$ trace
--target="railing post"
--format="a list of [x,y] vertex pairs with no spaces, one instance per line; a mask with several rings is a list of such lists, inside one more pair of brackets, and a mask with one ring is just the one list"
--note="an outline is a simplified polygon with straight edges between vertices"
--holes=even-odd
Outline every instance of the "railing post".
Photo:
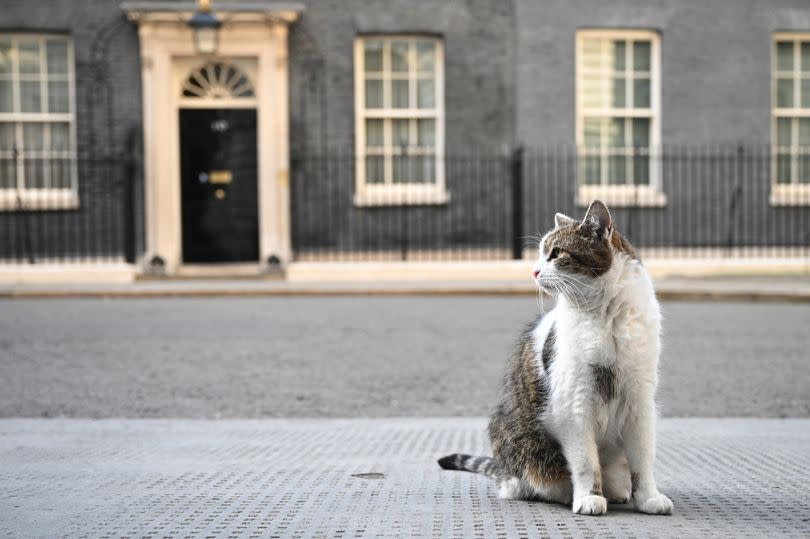
[[511,158],[511,172],[512,204],[512,259],[519,260],[523,258],[523,243],[524,239],[523,226],[524,222],[523,201],[523,178],[524,148],[520,146],[513,151]]
[[136,255],[135,208],[134,209],[135,197],[133,191],[135,188],[135,164],[134,157],[130,155],[126,157],[126,161],[123,168],[124,177],[122,179],[121,184],[123,227],[124,237],[123,242],[125,261],[131,264],[135,262]]

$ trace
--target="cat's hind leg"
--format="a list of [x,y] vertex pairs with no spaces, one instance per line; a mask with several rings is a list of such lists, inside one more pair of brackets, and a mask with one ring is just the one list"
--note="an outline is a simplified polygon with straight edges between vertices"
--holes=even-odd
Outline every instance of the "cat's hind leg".
[[537,482],[531,479],[518,478],[518,477],[499,478],[498,485],[498,496],[503,499],[516,500],[530,500],[566,504],[570,504],[572,500],[573,490],[570,478],[564,477],[558,480]]
[[513,500],[529,500],[533,498],[533,490],[530,484],[526,480],[513,476],[508,477],[503,477],[498,479],[498,497],[502,499]]
[[498,496],[503,499],[514,500],[534,500],[538,499],[538,495],[537,491],[531,483],[525,479],[512,476],[512,477],[503,478],[499,479],[498,484],[499,489]]
[[622,453],[604,463],[602,470],[603,492],[609,503],[615,503],[619,504],[626,503],[630,500],[631,494],[631,477],[628,462]]
[[573,495],[573,488],[570,477],[566,476],[552,481],[547,480],[540,483],[533,481],[531,483],[531,487],[533,491],[533,499],[547,502],[558,503],[568,505],[572,503]]

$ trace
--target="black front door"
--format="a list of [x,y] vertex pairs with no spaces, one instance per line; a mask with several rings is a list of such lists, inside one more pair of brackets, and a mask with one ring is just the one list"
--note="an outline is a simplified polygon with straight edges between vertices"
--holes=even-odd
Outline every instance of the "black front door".
[[180,122],[183,261],[192,263],[258,261],[258,242],[257,149],[256,112],[252,109],[180,109]]

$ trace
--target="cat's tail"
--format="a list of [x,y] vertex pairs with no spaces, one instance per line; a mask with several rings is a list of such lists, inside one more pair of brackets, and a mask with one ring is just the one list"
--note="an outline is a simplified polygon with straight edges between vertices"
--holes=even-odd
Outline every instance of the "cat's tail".
[[438,463],[442,469],[449,470],[459,470],[482,474],[491,477],[496,477],[498,474],[498,465],[492,457],[474,456],[463,454],[453,454],[438,459]]

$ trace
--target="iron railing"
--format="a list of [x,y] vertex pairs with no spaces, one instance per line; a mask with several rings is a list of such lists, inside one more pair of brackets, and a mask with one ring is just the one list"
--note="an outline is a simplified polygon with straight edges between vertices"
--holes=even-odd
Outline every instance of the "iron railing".
[[[593,198],[603,199],[611,209],[617,227],[646,255],[660,257],[810,257],[810,167],[793,167],[794,176],[786,176],[785,157],[779,165],[769,146],[669,146],[657,150],[613,148],[593,152],[566,146],[516,150],[510,153],[479,152],[447,155],[443,160],[444,185],[420,183],[358,186],[356,170],[366,162],[349,151],[298,155],[293,158],[292,195],[293,246],[297,261],[477,260],[531,257],[536,238],[551,227],[556,211],[579,217]],[[424,167],[423,155],[403,166],[401,155],[399,168]],[[802,160],[801,153],[787,159]],[[424,179],[424,173],[410,175]]]
[[[3,167],[3,187],[0,191],[0,263],[31,264],[87,262],[134,262],[136,257],[135,212],[133,189],[133,167],[131,161],[119,157],[103,158],[79,158],[75,163],[60,159],[41,160],[36,166],[26,162],[28,174],[26,181],[18,181],[15,165]],[[77,169],[77,181],[74,186],[70,180],[42,187],[32,183],[32,176],[41,175],[53,178],[64,176],[75,165]]]
[[[591,198],[602,198],[610,207],[617,227],[646,257],[777,257],[810,259],[810,159],[801,152],[776,159],[768,146],[666,147],[658,151],[612,150],[598,155],[598,162],[573,148],[563,146],[507,152],[466,152],[445,156],[441,162],[426,163],[424,153],[413,159],[401,154],[393,178],[413,176],[422,182],[358,186],[356,171],[365,161],[352,152],[300,153],[293,156],[290,185],[293,255],[296,261],[496,260],[534,256],[533,244],[552,224],[556,211],[580,217]],[[77,161],[77,189],[8,189],[9,180],[0,191],[0,263],[30,264],[91,261],[135,261],[142,254],[136,231],[140,216],[133,161],[123,158],[83,157]],[[629,167],[638,184],[625,184]],[[13,168],[2,169],[12,175]]]

